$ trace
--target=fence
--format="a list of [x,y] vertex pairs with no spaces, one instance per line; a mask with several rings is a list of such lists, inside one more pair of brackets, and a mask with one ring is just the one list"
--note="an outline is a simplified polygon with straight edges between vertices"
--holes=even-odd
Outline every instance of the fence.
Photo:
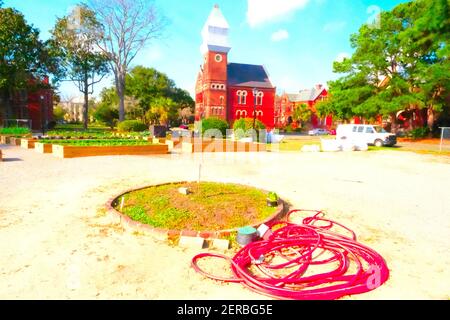
[[28,119],[7,119],[3,120],[3,127],[26,127],[30,129],[32,129],[32,120]]

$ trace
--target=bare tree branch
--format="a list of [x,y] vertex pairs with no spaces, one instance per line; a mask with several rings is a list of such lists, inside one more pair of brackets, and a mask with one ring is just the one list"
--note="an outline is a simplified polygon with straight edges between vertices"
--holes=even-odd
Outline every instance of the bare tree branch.
[[110,59],[111,69],[113,70],[116,84],[116,90],[120,100],[119,107],[119,117],[122,122],[125,117],[125,81],[127,72],[132,62],[140,51],[153,39],[159,38],[166,24],[166,20],[158,11],[153,1],[149,0],[88,0],[88,5],[96,14],[98,20],[102,26],[102,35],[103,40],[97,44],[100,50],[107,54]]

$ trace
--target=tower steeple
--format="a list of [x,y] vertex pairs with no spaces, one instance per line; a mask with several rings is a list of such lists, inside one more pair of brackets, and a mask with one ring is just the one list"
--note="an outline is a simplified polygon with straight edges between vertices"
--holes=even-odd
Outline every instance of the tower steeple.
[[205,54],[209,51],[224,53],[228,53],[230,51],[231,47],[229,43],[228,33],[229,31],[229,25],[222,13],[218,5],[216,4],[211,12],[207,21],[202,31],[203,44],[201,46],[201,53]]

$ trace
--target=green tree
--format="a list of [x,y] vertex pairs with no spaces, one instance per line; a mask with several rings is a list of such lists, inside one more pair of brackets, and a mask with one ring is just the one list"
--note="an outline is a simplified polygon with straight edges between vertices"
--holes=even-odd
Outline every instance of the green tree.
[[293,121],[297,123],[298,124],[304,125],[304,123],[310,120],[312,116],[312,112],[308,105],[306,104],[302,104],[298,106],[295,106],[293,112],[292,117]]
[[[29,25],[22,14],[16,10],[11,8],[0,8],[0,107],[0,114],[3,108],[6,117],[12,116],[11,106],[9,103],[9,97],[15,91],[23,89],[33,90],[34,88],[29,85],[30,78],[41,79],[50,72],[53,72],[53,65],[51,60],[49,59],[45,44],[39,38],[39,31],[31,25]],[[36,85],[44,85],[38,81]]]
[[[447,0],[436,0],[432,1],[416,1],[398,6],[393,10],[396,14],[403,17],[403,21],[407,22],[411,22],[408,28],[400,35],[403,42],[409,50],[404,52],[410,57],[416,58],[414,62],[410,62],[410,68],[407,70],[412,76],[413,87],[420,97],[421,103],[420,107],[426,107],[428,116],[428,128],[432,131],[437,117],[445,110],[446,99],[450,91],[450,62],[449,58],[450,50],[450,2]],[[411,67],[415,69],[411,72]]]
[[162,97],[158,97],[152,101],[150,108],[146,113],[146,117],[147,123],[154,124],[158,123],[158,124],[167,126],[170,122],[176,120],[178,117],[178,111],[177,104],[170,98]]
[[94,90],[94,85],[100,82],[108,73],[108,58],[104,53],[96,51],[96,43],[102,39],[101,35],[98,31],[100,27],[94,13],[84,5],[76,6],[69,16],[58,19],[54,28],[51,32],[52,36],[50,43],[52,53],[58,60],[61,67],[59,77],[66,77],[77,84],[79,90],[84,96],[84,105],[83,109],[84,129],[88,129],[89,113],[89,95],[93,94]]
[[177,109],[181,110],[186,108],[190,108],[192,112],[195,105],[195,103],[188,92],[182,89],[176,87],[175,82],[166,75],[152,68],[148,68],[141,66],[137,66],[130,71],[126,78],[127,85],[126,90],[126,95],[134,97],[138,102],[139,107],[142,109],[142,113],[145,114],[153,104],[155,99],[162,98],[170,98],[176,105]]
[[355,51],[352,57],[341,62],[334,62],[334,72],[343,74],[342,78],[329,83],[331,98],[326,102],[319,104],[318,109],[322,112],[330,112],[338,118],[346,120],[355,115],[370,119],[380,115],[390,117],[393,129],[396,129],[396,116],[398,111],[424,107],[428,108],[430,128],[434,120],[434,111],[442,110],[443,99],[448,93],[449,76],[448,55],[449,24],[448,15],[449,6],[447,0],[426,1],[422,0],[415,0],[398,6],[391,11],[381,13],[380,28],[363,24],[357,34],[351,35],[351,44]]

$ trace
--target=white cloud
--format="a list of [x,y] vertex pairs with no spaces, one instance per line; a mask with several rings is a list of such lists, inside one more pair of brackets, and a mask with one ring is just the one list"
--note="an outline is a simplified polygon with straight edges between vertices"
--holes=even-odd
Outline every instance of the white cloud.
[[323,28],[323,31],[328,32],[333,32],[340,31],[345,28],[345,26],[348,24],[344,21],[334,21],[336,22],[331,22],[326,24]]
[[350,56],[351,55],[345,52],[341,52],[343,53],[339,53],[338,55],[335,59],[336,62],[343,62],[344,60],[344,59],[352,57]]
[[272,34],[271,39],[273,42],[277,42],[288,39],[289,38],[289,34],[287,30],[282,29]]
[[251,27],[253,27],[275,20],[282,18],[304,7],[308,4],[310,0],[247,0],[248,4],[247,21]]

